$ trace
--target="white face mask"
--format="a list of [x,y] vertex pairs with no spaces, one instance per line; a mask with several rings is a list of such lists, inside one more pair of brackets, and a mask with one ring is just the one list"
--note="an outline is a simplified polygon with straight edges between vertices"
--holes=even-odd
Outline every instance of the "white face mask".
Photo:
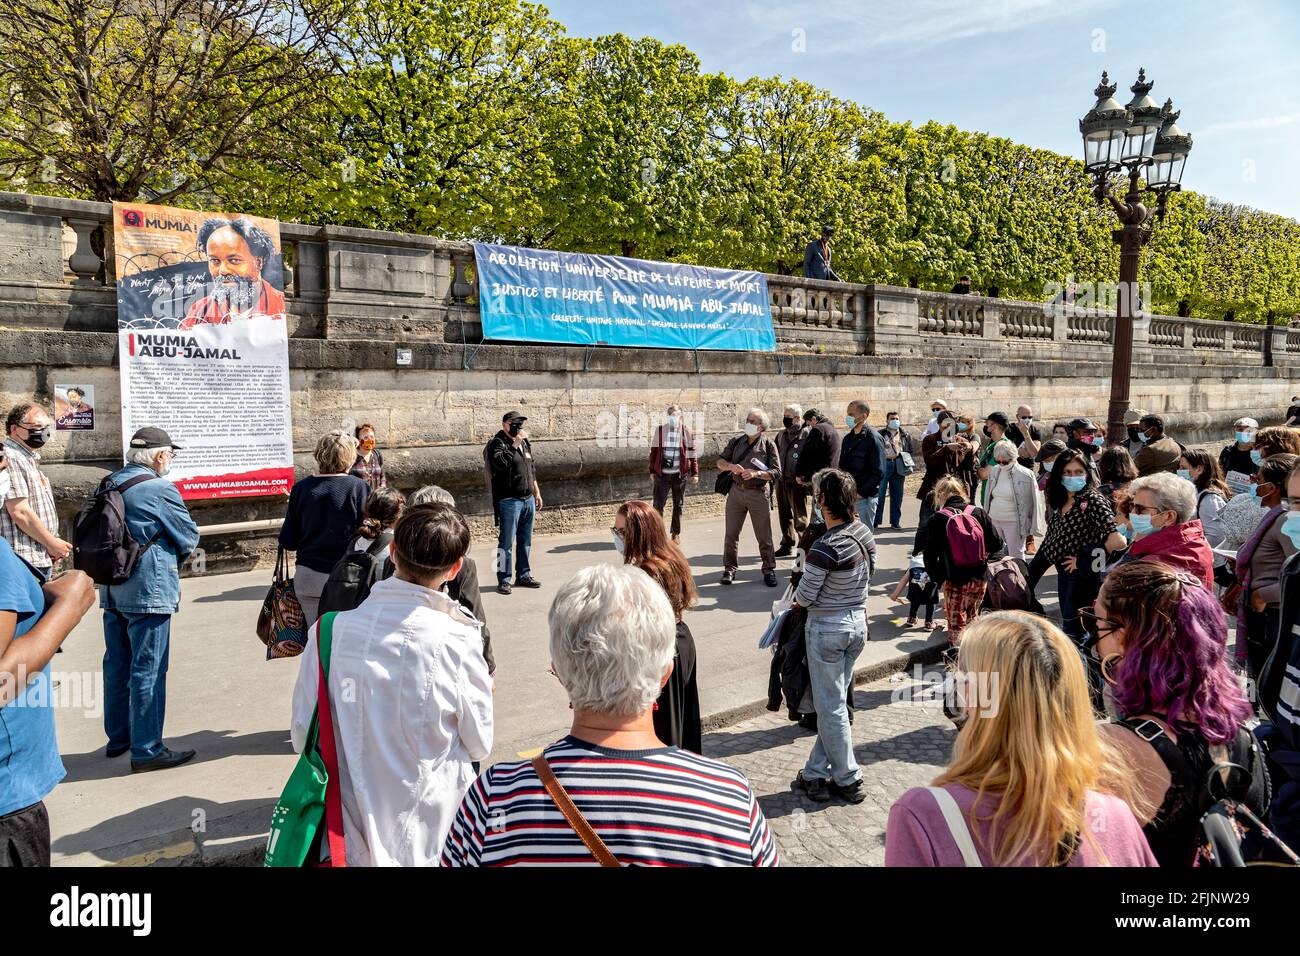
[[760,430],[759,426],[753,423],[747,422],[744,427],[744,433],[750,437],[754,437],[758,435]]
[[624,554],[625,540],[623,535],[617,531],[612,531],[611,536],[614,546],[620,555]]

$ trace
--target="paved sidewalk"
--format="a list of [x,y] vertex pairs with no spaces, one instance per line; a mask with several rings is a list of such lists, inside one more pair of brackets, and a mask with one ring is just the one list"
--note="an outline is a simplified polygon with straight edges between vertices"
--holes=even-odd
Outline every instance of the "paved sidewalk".
[[[295,761],[287,734],[291,692],[298,665],[295,661],[266,661],[253,627],[270,576],[266,570],[185,580],[183,607],[173,622],[165,741],[174,748],[197,748],[199,755],[191,764],[161,773],[131,774],[127,756],[106,760],[99,697],[75,692],[94,690],[102,667],[103,645],[100,612],[91,611],[53,662],[65,701],[58,711],[59,741],[69,775],[47,800],[53,832],[54,860],[59,865],[236,862],[255,861],[263,845],[270,811]],[[698,644],[701,703],[707,731],[726,725],[770,727],[777,742],[797,733],[796,749],[804,747],[805,734],[764,709],[770,656],[755,646],[780,590],[763,587],[751,531],[741,538],[742,565],[735,586],[719,586],[723,524],[717,517],[687,521],[683,542],[700,590],[700,605],[687,617]],[[570,713],[560,685],[548,675],[546,611],[558,585],[583,565],[617,560],[604,525],[596,532],[536,539],[532,564],[544,587],[537,591],[517,590],[507,598],[490,591],[484,595],[497,661],[496,745],[489,762],[513,758],[560,737],[567,730]],[[904,568],[912,534],[886,531],[879,539],[880,558],[869,604],[869,642],[859,662],[859,680],[883,676],[947,643],[942,632],[906,631],[899,626],[906,611],[885,599]],[[757,776],[766,781],[769,758],[789,778],[783,755],[751,750]],[[491,544],[480,541],[472,551],[481,569],[490,567]],[[859,718],[859,731],[875,725],[873,696]],[[915,502],[910,500],[904,523],[915,520]],[[790,563],[782,560],[779,570],[784,587]]]

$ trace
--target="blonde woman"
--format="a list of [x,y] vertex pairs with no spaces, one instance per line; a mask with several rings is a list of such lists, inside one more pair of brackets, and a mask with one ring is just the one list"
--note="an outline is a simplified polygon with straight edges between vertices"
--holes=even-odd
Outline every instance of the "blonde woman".
[[951,765],[930,787],[909,789],[891,808],[886,836],[886,866],[1157,866],[1135,815],[1150,812],[1132,788],[1133,772],[1119,752],[1101,734],[1093,716],[1083,663],[1074,644],[1047,619],[1021,612],[994,612],[981,617],[966,629],[954,677],[959,727]]

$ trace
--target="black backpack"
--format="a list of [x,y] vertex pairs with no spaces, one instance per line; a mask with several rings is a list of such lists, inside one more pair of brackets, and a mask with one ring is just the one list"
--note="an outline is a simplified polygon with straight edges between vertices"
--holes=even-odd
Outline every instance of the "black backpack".
[[75,516],[73,524],[73,568],[84,572],[98,585],[121,585],[130,578],[142,554],[159,539],[162,529],[142,547],[132,536],[126,523],[123,494],[137,484],[159,477],[151,473],[133,478],[118,486],[106,477],[100,484],[93,499]]
[[347,552],[333,567],[320,597],[318,613],[322,615],[329,612],[349,611],[359,607],[368,596],[375,582],[383,578],[384,564],[379,555],[393,540],[393,531],[384,531],[364,550],[354,550],[357,538],[353,538],[349,543]]

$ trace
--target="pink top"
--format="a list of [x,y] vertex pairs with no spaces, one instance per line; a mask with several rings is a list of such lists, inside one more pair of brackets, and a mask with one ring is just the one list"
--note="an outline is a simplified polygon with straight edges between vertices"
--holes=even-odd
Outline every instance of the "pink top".
[[[891,807],[886,834],[886,865],[900,867],[961,867],[965,865],[933,794],[924,788],[911,788]],[[1137,820],[1127,805],[1117,797],[1089,791],[1086,802],[1086,825],[1090,831],[1081,842],[1081,849],[1069,862],[1069,866],[1093,866],[1154,867],[1158,865]],[[979,858],[984,866],[993,866],[986,844],[992,824],[982,821],[973,822],[971,811],[976,799],[976,791],[959,784],[948,784],[943,787],[954,799],[963,813]],[[997,808],[997,799],[986,795],[979,808],[980,817],[990,816]]]

